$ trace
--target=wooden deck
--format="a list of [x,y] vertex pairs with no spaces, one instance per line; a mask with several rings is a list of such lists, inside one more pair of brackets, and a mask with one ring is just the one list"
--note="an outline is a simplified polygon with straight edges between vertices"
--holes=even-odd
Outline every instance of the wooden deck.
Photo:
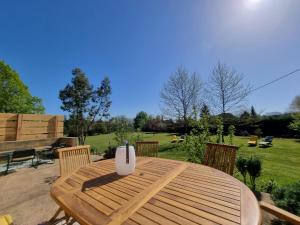
[[115,172],[114,160],[106,160],[83,167],[67,177],[59,179],[51,188],[51,195],[57,203],[69,213],[81,224],[111,224],[167,224],[224,224],[233,225],[242,224],[253,225],[261,223],[261,217],[258,203],[251,191],[243,184],[234,178],[224,173],[205,166],[176,161],[154,158],[138,158],[136,172],[129,176],[118,176]]

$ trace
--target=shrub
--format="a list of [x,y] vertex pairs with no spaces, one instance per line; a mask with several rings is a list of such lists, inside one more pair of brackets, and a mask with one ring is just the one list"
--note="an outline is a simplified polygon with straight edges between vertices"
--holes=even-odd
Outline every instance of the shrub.
[[238,170],[241,174],[243,176],[243,180],[246,185],[246,183],[247,167],[248,159],[241,156],[239,156],[236,161],[236,166]]
[[129,143],[133,145],[136,145],[134,144],[138,141],[142,141],[144,139],[143,134],[144,133],[138,132],[136,133],[130,137]]
[[123,145],[126,140],[128,140],[129,136],[129,132],[131,131],[131,121],[125,117],[121,116],[122,117],[118,117],[114,118],[115,130],[115,140],[118,146],[119,145]]
[[92,145],[90,150],[92,154],[98,154],[99,150],[98,151],[97,147],[93,146]]
[[187,159],[189,162],[198,163],[202,163],[203,161],[205,149],[206,144],[204,136],[200,134],[199,135],[195,135],[194,134],[186,136],[185,140],[179,146],[179,150],[186,151],[187,155]]
[[218,143],[222,143],[223,133],[223,128],[224,128],[222,120],[220,117],[217,117],[216,121],[217,127],[217,138],[216,142]]
[[108,146],[108,149],[105,150],[104,153],[103,157],[106,159],[115,158],[116,148],[118,147],[114,146]]
[[261,174],[262,167],[261,164],[261,160],[259,158],[255,157],[250,157],[250,158],[247,162],[247,171],[250,177],[250,181],[253,192],[254,191],[256,190],[256,180]]
[[187,155],[187,160],[191,162],[198,163],[202,163],[203,161],[206,144],[210,139],[209,127],[208,122],[208,118],[207,116],[203,116],[198,122],[197,126],[196,124],[197,129],[193,129],[190,134],[191,135],[187,135],[184,141],[184,142],[179,145],[179,150],[181,150],[186,151]]
[[265,192],[270,193],[274,192],[278,187],[278,185],[276,181],[273,178],[268,181],[263,183],[261,187],[261,190]]
[[228,128],[229,142],[230,145],[233,145],[233,139],[235,131],[235,126],[234,125],[230,125]]
[[300,216],[300,179],[298,182],[279,188],[277,188],[271,196],[277,206],[290,212],[296,215]]

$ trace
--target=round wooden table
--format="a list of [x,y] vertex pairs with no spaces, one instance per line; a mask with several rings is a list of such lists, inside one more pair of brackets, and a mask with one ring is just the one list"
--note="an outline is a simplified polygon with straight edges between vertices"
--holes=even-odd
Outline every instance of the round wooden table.
[[82,225],[121,224],[167,224],[230,224],[256,225],[261,224],[261,216],[258,203],[252,192],[244,184],[233,177],[212,168],[201,165],[178,161],[156,158],[142,158],[138,157],[136,169],[134,173],[128,176],[118,176],[115,172],[115,165],[114,160],[106,160],[97,162],[81,168],[70,175],[57,180],[51,188],[51,196],[62,208]]

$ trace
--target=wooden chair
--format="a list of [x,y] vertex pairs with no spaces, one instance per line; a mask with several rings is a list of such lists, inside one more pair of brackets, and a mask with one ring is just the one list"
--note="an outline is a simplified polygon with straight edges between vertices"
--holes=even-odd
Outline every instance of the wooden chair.
[[266,202],[262,201],[261,200],[260,205],[261,210],[265,211],[275,216],[280,219],[284,220],[296,225],[300,225],[300,217],[297,216],[293,214],[279,208]]
[[157,141],[140,141],[135,143],[137,144],[135,145],[136,149],[136,156],[141,156],[156,157],[158,156],[159,142]]
[[251,136],[250,137],[250,138],[248,142],[248,145],[251,146],[256,146],[257,145],[258,137],[258,136],[253,135]]
[[71,173],[77,169],[83,166],[91,163],[90,154],[90,147],[91,146],[88,145],[84,146],[80,146],[72,147],[62,148],[58,150],[59,154],[60,172],[60,176],[65,176]]
[[13,220],[11,216],[12,215],[6,214],[8,215],[0,215],[0,225],[13,225]]
[[177,136],[175,135],[173,135],[171,141],[171,143],[176,143],[178,140]]
[[[69,174],[83,166],[91,163],[90,152],[90,147],[91,146],[88,145],[84,146],[79,146],[73,147],[61,148],[58,150],[59,156],[60,170],[60,174],[62,177],[65,176],[69,175]],[[58,215],[63,211],[65,211],[61,208],[59,208],[54,215],[49,221],[50,224],[56,224],[62,220],[66,220],[67,224],[72,224],[77,221],[72,218],[65,212],[65,216],[61,219],[57,219]]]
[[237,146],[220,144],[207,143],[204,158],[204,165],[206,165],[222,171],[227,173],[233,176],[233,172],[235,163],[236,155],[238,148]]

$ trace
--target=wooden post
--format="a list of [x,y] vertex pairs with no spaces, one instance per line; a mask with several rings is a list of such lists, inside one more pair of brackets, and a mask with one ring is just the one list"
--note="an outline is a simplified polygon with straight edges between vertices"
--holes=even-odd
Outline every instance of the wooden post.
[[54,137],[58,137],[58,128],[59,120],[59,116],[56,115],[54,119]]
[[16,141],[21,139],[22,133],[22,124],[23,114],[18,114],[17,117],[17,121],[16,136]]

